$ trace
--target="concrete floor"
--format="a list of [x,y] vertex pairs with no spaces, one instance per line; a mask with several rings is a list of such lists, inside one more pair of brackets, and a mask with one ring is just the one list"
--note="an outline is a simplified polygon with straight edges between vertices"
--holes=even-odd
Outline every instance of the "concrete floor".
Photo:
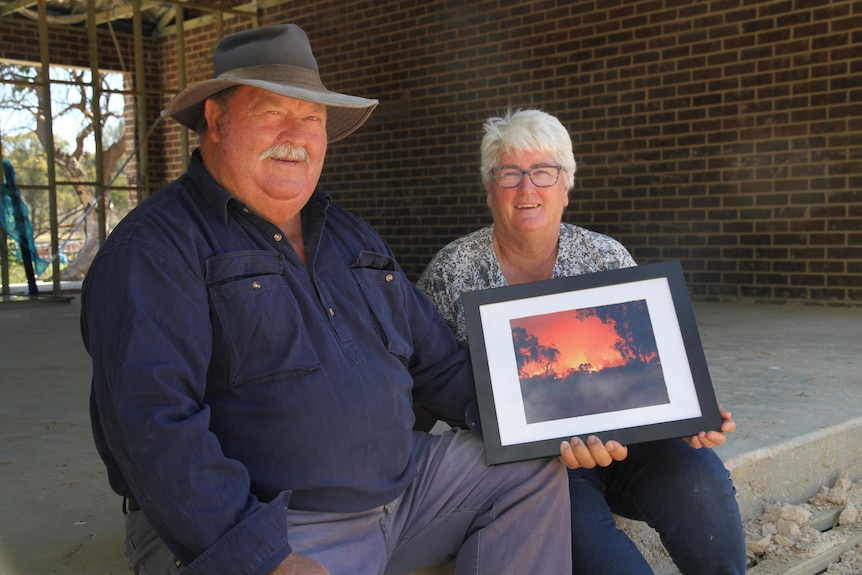
[[[42,575],[51,573],[113,575],[127,572],[123,552],[123,522],[120,499],[108,489],[106,475],[93,446],[88,419],[89,363],[78,332],[79,299],[68,301],[0,301],[0,549],[0,575]],[[765,501],[801,501],[813,494],[821,483],[829,483],[846,471],[855,479],[862,477],[862,449],[856,437],[862,427],[862,360],[859,353],[862,336],[862,309],[822,308],[743,304],[695,303],[695,313],[717,396],[733,413],[739,429],[718,451],[734,475],[744,516],[758,513]]]
[[105,575],[128,573],[123,552],[123,519],[120,499],[110,491],[104,469],[93,445],[88,413],[90,366],[78,330],[79,305],[77,296],[71,303],[43,302],[0,302],[0,431],[0,564],[0,575],[44,575],[54,573]]

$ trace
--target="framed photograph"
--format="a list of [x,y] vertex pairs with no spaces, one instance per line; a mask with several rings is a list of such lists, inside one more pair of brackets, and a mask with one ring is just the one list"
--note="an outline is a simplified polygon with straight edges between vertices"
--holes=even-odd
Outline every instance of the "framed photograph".
[[561,441],[596,434],[603,441],[614,439],[626,444],[694,435],[701,431],[720,430],[721,420],[680,262],[674,261],[466,293],[462,294],[488,464],[557,455]]

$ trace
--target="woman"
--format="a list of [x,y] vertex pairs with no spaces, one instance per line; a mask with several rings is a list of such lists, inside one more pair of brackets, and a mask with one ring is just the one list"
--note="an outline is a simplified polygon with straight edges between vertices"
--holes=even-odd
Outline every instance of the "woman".
[[[746,573],[745,541],[733,484],[721,460],[710,448],[725,441],[724,433],[734,431],[735,423],[722,407],[722,432],[712,431],[681,440],[667,440],[623,446],[611,440],[605,444],[591,436],[585,446],[577,437],[561,445],[561,457],[568,467],[571,499],[574,573],[607,574],[652,574],[652,570],[635,545],[616,525],[614,514],[646,522],[658,531],[666,548],[683,575]],[[561,221],[576,170],[570,135],[557,118],[538,110],[520,110],[487,120],[481,148],[481,174],[494,224],[449,243],[433,258],[417,283],[431,299],[459,338],[467,340],[461,293],[471,291],[634,266],[636,262],[622,245],[608,237]]]

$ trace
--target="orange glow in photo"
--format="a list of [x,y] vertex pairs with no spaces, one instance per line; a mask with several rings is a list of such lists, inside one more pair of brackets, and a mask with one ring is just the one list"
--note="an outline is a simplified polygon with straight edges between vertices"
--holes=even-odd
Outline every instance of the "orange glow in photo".
[[541,344],[556,348],[560,353],[559,366],[563,372],[569,369],[576,369],[585,364],[592,366],[592,371],[599,371],[606,368],[624,365],[625,361],[615,345],[622,341],[615,329],[612,318],[606,323],[594,315],[583,319],[579,319],[577,309],[561,312],[511,320],[511,328],[523,327],[530,334],[535,335]]

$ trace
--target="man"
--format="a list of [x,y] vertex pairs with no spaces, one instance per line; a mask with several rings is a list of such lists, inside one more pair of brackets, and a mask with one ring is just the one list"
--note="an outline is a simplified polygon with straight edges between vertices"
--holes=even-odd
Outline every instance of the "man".
[[404,276],[386,244],[368,225],[337,207],[317,186],[328,144],[349,135],[365,121],[378,101],[330,92],[323,85],[305,33],[292,24],[237,33],[221,41],[213,57],[216,77],[185,89],[172,103],[165,114],[202,134],[187,173],[135,209],[113,232],[91,266],[82,291],[82,334],[94,365],[91,414],[95,439],[113,487],[126,504],[127,554],[135,572],[371,575],[408,572],[457,556],[457,573],[570,573],[569,509],[564,468],[556,458],[488,468],[478,435],[465,430],[434,436],[413,431],[412,401],[447,421],[476,428],[475,396],[468,355],[430,303]]

